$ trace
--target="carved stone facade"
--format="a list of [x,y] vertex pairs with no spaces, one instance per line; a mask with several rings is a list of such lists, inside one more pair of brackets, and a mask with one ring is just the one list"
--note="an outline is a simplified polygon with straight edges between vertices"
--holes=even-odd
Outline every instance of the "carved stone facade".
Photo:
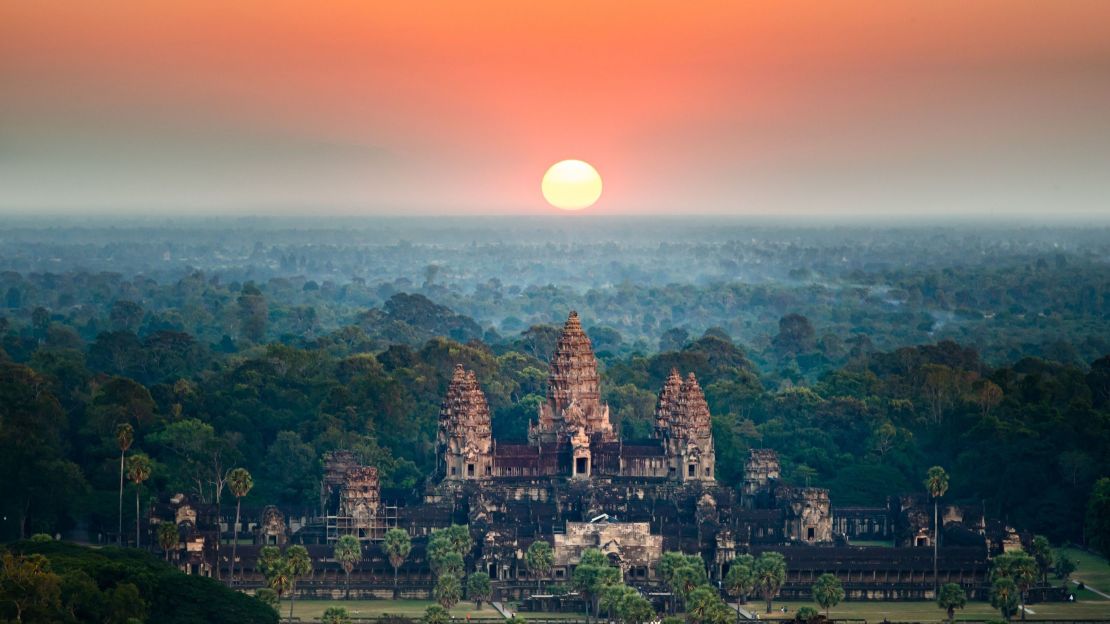
[[828,491],[820,488],[788,486],[780,481],[780,463],[776,452],[766,449],[752,449],[745,465],[741,503],[743,508],[751,512],[745,516],[750,519],[746,527],[749,541],[756,543],[773,543],[778,542],[816,544],[831,544],[833,540],[833,524]]
[[459,364],[455,370],[441,409],[437,442],[441,464],[439,473],[442,477],[449,480],[475,479],[492,476],[492,445],[490,413],[486,399],[473,372],[467,371]]
[[693,372],[683,382],[677,370],[672,369],[657,400],[656,431],[665,444],[669,478],[681,481],[714,481],[715,455],[713,446],[711,416],[703,393]]
[[[466,569],[488,571],[505,600],[521,600],[542,592],[526,568],[525,553],[533,542],[544,540],[555,547],[555,566],[546,582],[568,582],[585,548],[598,548],[625,571],[625,580],[647,593],[664,591],[655,568],[664,550],[701,555],[711,579],[721,581],[736,555],[774,550],[787,558],[789,576],[781,596],[808,600],[814,578],[835,569],[852,599],[930,599],[934,586],[930,523],[933,510],[919,497],[892,497],[884,507],[831,508],[828,490],[785,483],[777,454],[771,449],[752,449],[744,465],[739,489],[717,483],[711,413],[695,375],[670,371],[658,395],[651,440],[627,441],[616,437],[601,392],[598,364],[576,314],[570,313],[551,359],[546,398],[529,430],[528,443],[501,443],[491,437],[491,414],[478,377],[460,366],[455,368],[442,403],[436,441],[437,471],[422,490],[381,491],[377,471],[346,450],[325,455],[320,517],[306,522],[293,511],[288,519],[274,507],[266,508],[255,531],[255,545],[239,548],[251,582],[264,582],[251,557],[265,544],[293,541],[307,544],[320,566],[343,576],[331,556],[334,541],[344,533],[375,541],[390,527],[402,527],[413,539],[413,552],[399,573],[409,582],[406,597],[428,599],[433,585],[425,549],[430,532],[455,524],[468,526],[475,547],[465,556]],[[990,528],[974,510],[944,508],[938,581],[959,583],[982,599],[989,555],[1020,544],[1020,536]],[[392,596],[388,564],[380,548],[366,548],[367,564],[354,572],[356,580],[380,597]],[[892,548],[850,546],[851,539],[890,541]]]
[[263,545],[267,545],[284,546],[287,540],[287,528],[284,515],[276,506],[270,505],[265,507],[262,514],[261,523],[258,528],[259,538],[257,542]]
[[539,407],[537,421],[530,424],[529,439],[535,443],[556,444],[565,440],[583,430],[587,436],[606,442],[614,441],[615,437],[609,418],[609,407],[600,403],[600,378],[597,368],[597,362],[589,339],[583,330],[576,312],[571,312],[560,335],[550,361],[546,401]]
[[471,480],[561,477],[576,480],[615,477],[632,477],[683,482],[715,482],[715,459],[710,412],[701,388],[692,372],[684,380],[673,370],[660,394],[654,436],[651,440],[626,443],[615,438],[607,407],[600,402],[600,378],[592,348],[575,312],[571,313],[564,327],[551,360],[546,401],[540,406],[537,420],[529,424],[529,444],[499,444],[492,440],[489,409],[475,374],[457,366],[441,408],[437,443],[439,467],[436,478],[445,483]]
[[649,522],[602,522],[568,522],[564,534],[554,534],[554,565],[556,569],[571,570],[579,561],[584,550],[592,548],[598,549],[609,558],[611,564],[619,566],[627,578],[647,578],[653,575],[653,567],[663,554],[663,536],[651,534]]
[[359,466],[349,470],[340,493],[339,515],[349,520],[339,524],[339,534],[351,534],[362,540],[381,539],[384,533],[381,518],[380,486],[377,468]]
[[745,465],[744,478],[742,490],[747,502],[754,502],[756,497],[759,492],[773,489],[772,484],[780,479],[781,468],[777,453],[773,450],[767,449],[751,449],[749,457]]

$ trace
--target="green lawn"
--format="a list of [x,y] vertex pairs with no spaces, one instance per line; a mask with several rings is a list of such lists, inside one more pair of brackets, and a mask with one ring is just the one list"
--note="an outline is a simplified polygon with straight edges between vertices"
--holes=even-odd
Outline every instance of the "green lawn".
[[[925,622],[945,620],[945,613],[932,602],[916,602],[844,602],[830,610],[830,617],[834,619],[840,618],[863,619],[869,622],[879,622],[883,620]],[[1110,601],[1079,601],[1072,603],[1047,603],[1028,606],[1032,613],[1027,614],[1028,619],[1110,619]],[[750,601],[747,608],[758,612],[761,619],[777,619],[792,618],[799,607],[809,606],[824,612],[813,602],[779,602],[775,601],[773,614],[768,615],[764,613],[765,608],[760,604]],[[971,602],[965,609],[957,611],[957,619],[1000,619],[998,612],[985,602]],[[788,612],[784,614],[777,610],[784,604],[788,606]]]
[[882,547],[892,547],[891,541],[887,540],[851,540],[850,545],[853,546]]
[[[414,600],[297,600],[294,607],[294,615],[304,620],[319,618],[328,607],[342,607],[347,609],[349,614],[354,617],[369,617],[378,616],[386,613],[405,616],[415,619],[423,615],[427,607],[435,602]],[[496,618],[501,616],[490,604],[484,602],[481,610],[475,610],[473,602],[461,602],[449,611],[454,617],[465,618],[468,614],[473,618]],[[283,600],[281,613],[283,617],[288,615],[289,604],[287,600]]]
[[[1083,582],[1087,585],[1110,595],[1110,564],[1104,559],[1082,550],[1070,548],[1061,549],[1069,558],[1077,562],[1077,568],[1071,578]],[[1092,598],[1096,596],[1092,593],[1084,593]]]

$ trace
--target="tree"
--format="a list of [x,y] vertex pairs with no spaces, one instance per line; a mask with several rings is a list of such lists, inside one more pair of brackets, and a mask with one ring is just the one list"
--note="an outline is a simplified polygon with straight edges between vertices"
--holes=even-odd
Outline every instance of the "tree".
[[922,391],[929,402],[934,425],[943,422],[944,412],[949,406],[958,390],[958,381],[956,373],[947,366],[932,363],[920,366],[923,377]]
[[287,569],[285,558],[276,546],[264,546],[260,551],[256,566],[265,578],[267,588],[273,591],[276,597],[275,609],[280,612],[280,598],[290,589],[290,579]]
[[286,559],[279,554],[277,559],[268,569],[265,573],[267,581],[267,586],[274,591],[277,597],[277,606],[280,608],[281,597],[292,590],[292,579]]
[[477,572],[470,574],[467,578],[467,597],[475,603],[476,609],[481,610],[483,601],[488,601],[492,594],[492,588],[489,575],[483,572]]
[[163,549],[166,562],[170,560],[170,553],[176,549],[179,543],[179,535],[177,525],[171,521],[164,521],[158,524],[156,535],[159,546]]
[[617,614],[620,621],[624,624],[644,624],[655,619],[656,615],[654,609],[649,601],[637,592],[634,591],[623,596],[620,602],[617,606]]
[[233,528],[233,536],[231,566],[231,582],[234,583],[237,560],[238,531],[240,526],[242,498],[246,496],[253,487],[253,479],[250,473],[244,468],[237,468],[229,472],[227,482],[231,491],[236,498],[236,516]]
[[689,565],[689,561],[684,553],[675,551],[663,552],[657,567],[657,572],[659,577],[668,588],[672,588],[671,593],[672,597],[669,608],[670,612],[674,613],[677,609],[676,601],[672,598],[677,594],[672,590],[674,586],[673,581],[674,573],[678,568]]
[[[207,502],[206,491],[210,484],[217,517],[221,516],[222,494],[232,470],[229,465],[236,452],[238,436],[234,434],[217,435],[213,426],[193,418],[173,422],[152,438],[169,448],[181,464],[181,470],[195,489],[202,502]],[[220,579],[219,553],[223,535],[218,535],[213,545],[216,563],[214,567],[216,579]]]
[[448,611],[438,604],[429,605],[421,619],[421,624],[450,624],[450,616]]
[[449,527],[436,531],[436,534],[443,536],[448,540],[453,550],[464,557],[469,553],[473,546],[473,541],[470,535],[468,526],[464,525],[456,525],[454,524]]
[[1054,569],[1056,578],[1067,581],[1076,568],[1076,562],[1067,556],[1063,550],[1056,552]]
[[771,340],[776,351],[783,356],[789,356],[812,351],[816,346],[815,330],[807,317],[792,312],[780,318],[779,325],[779,333]]
[[839,579],[834,575],[830,573],[825,573],[820,575],[812,587],[812,592],[814,599],[825,611],[825,618],[829,619],[829,612],[830,608],[836,606],[845,597],[845,592]]
[[437,556],[430,562],[433,572],[438,576],[449,574],[458,577],[464,572],[465,564],[463,557],[459,553],[452,551],[448,551]]
[[1087,506],[1085,524],[1085,535],[1088,545],[1104,557],[1110,559],[1110,476],[1098,480],[1094,485]]
[[527,550],[525,556],[525,562],[529,572],[537,582],[537,591],[540,591],[540,577],[545,577],[550,571],[554,564],[554,557],[553,550],[548,542],[544,540],[537,540],[530,545]]
[[938,566],[939,522],[939,498],[945,494],[949,486],[949,478],[945,470],[939,466],[934,466],[928,469],[924,484],[934,503],[933,567],[934,595],[936,594],[938,586],[938,576],[937,572]]
[[1019,602],[1017,588],[1014,582],[1008,578],[998,578],[993,582],[990,597],[992,607],[998,609],[1006,622],[1010,621],[1017,610]]
[[313,568],[310,556],[304,546],[300,545],[294,545],[287,550],[285,558],[285,567],[290,579],[290,621],[292,621],[295,595],[296,582],[298,578],[311,574]]
[[604,609],[609,619],[612,619],[617,614],[621,601],[628,595],[632,593],[636,593],[636,590],[623,584],[618,583],[604,587],[599,598],[600,607]]
[[121,623],[141,622],[146,619],[147,609],[147,604],[143,599],[137,586],[133,583],[125,582],[117,585],[105,593],[106,595],[105,605],[107,613],[106,621],[113,623]]
[[1034,558],[1038,573],[1039,580],[1043,584],[1047,584],[1048,580],[1048,574],[1053,566],[1054,559],[1051,545],[1046,537],[1037,534],[1032,541],[1029,554]]
[[122,423],[117,426],[115,434],[117,445],[120,450],[119,484],[118,519],[119,523],[118,528],[118,545],[122,546],[122,505],[124,481],[125,463],[125,456],[132,444],[134,439],[134,431],[132,426],[126,423]]
[[320,624],[350,624],[351,620],[347,609],[340,607],[328,607],[321,616]]
[[795,614],[795,621],[800,622],[810,622],[819,616],[818,611],[812,607],[808,606],[805,606],[798,608]]
[[761,554],[755,562],[753,569],[755,577],[755,583],[766,603],[766,612],[771,613],[773,599],[779,592],[786,579],[786,565],[784,557],[780,553],[768,551]]
[[434,590],[434,597],[437,603],[445,609],[449,610],[461,600],[461,586],[458,575],[445,573],[440,575],[436,582]]
[[1026,592],[1037,582],[1038,572],[1036,560],[1030,555],[1022,551],[1011,551],[998,556],[993,560],[992,579],[1008,579],[1012,581],[1017,591],[1017,596],[1020,601],[1022,621],[1025,619],[1025,600]]
[[[724,587],[730,596],[736,597],[739,603],[746,603],[748,595],[755,589],[755,579],[753,567],[755,559],[750,555],[745,554],[734,559],[724,580]],[[740,620],[740,608],[736,609],[736,620]]]
[[681,598],[685,610],[689,610],[689,599],[693,591],[706,583],[706,578],[703,565],[692,565],[687,560],[687,563],[675,569],[671,575],[670,589],[677,597]]
[[599,603],[597,599],[605,587],[619,582],[620,574],[619,570],[610,566],[605,555],[596,549],[587,549],[582,553],[579,564],[575,568],[572,574],[572,585],[582,596],[587,607],[587,620],[592,612],[595,618],[599,610]]
[[998,385],[989,380],[985,380],[980,386],[976,395],[976,399],[980,407],[982,417],[988,417],[991,411],[1000,404],[1003,397],[1003,391]]
[[141,516],[140,511],[140,495],[142,483],[146,481],[151,475],[153,468],[151,460],[145,454],[135,454],[129,459],[127,474],[129,479],[136,487],[136,496],[135,500],[136,518],[135,522],[136,538],[136,548],[141,548],[140,523]]
[[51,571],[50,562],[41,554],[15,555],[4,551],[0,563],[0,604],[9,604],[15,609],[15,622],[55,621],[55,616],[61,608],[61,578]]
[[358,538],[353,535],[348,534],[340,537],[335,544],[333,555],[344,571],[346,576],[346,586],[345,599],[350,599],[349,587],[350,583],[350,576],[356,564],[361,560],[362,556],[361,544]]
[[254,597],[265,604],[278,611],[278,597],[276,592],[269,587],[262,587],[255,591]]
[[704,585],[692,590],[686,599],[686,607],[687,621],[693,624],[701,624],[710,620],[716,603],[721,602],[716,590]]
[[955,610],[965,608],[967,601],[966,591],[956,583],[947,583],[940,588],[937,599],[937,603],[939,607],[945,610],[949,624],[953,623],[955,615]]
[[396,599],[397,593],[397,583],[398,569],[404,562],[408,556],[411,550],[411,540],[408,534],[405,530],[398,528],[391,528],[384,534],[383,548],[394,571],[394,599]]
[[264,339],[268,322],[269,312],[266,300],[259,289],[252,283],[248,282],[243,287],[240,295],[237,300],[241,333],[246,338],[252,342],[259,343]]

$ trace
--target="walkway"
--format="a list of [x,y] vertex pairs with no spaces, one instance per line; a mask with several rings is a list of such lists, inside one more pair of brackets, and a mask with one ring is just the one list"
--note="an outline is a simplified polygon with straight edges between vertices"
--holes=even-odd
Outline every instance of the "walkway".
[[728,603],[729,607],[735,611],[739,612],[741,618],[748,620],[756,620],[758,619],[754,614],[743,607],[738,603]]
[[[1092,587],[1088,584],[1084,583],[1085,588],[1090,591],[1097,594],[1106,599],[1110,601],[1110,595]],[[1072,583],[1078,586],[1083,580],[1071,580]]]
[[507,609],[505,609],[501,602],[495,601],[491,601],[491,603],[496,610],[506,619],[510,619],[510,615]]

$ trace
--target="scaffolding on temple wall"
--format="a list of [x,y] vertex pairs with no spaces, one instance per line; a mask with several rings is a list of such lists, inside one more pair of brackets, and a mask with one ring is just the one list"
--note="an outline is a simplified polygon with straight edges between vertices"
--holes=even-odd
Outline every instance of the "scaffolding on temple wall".
[[336,542],[342,535],[354,535],[361,541],[377,542],[383,540],[385,532],[392,528],[398,527],[398,505],[384,505],[379,508],[379,512],[362,521],[348,515],[325,515],[326,539],[329,544]]

